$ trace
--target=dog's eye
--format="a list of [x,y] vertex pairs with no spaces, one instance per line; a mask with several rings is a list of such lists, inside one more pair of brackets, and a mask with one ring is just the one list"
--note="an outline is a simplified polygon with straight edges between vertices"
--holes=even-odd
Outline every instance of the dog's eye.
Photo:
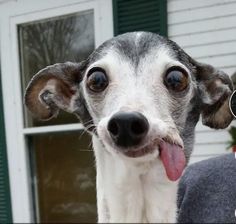
[[108,85],[108,78],[104,70],[100,68],[92,68],[88,74],[87,82],[87,86],[91,91],[96,92],[102,92]]
[[189,79],[188,81],[188,76],[187,72],[182,69],[182,68],[177,67],[173,67],[169,69],[168,69],[165,77],[164,82],[168,89],[171,89],[177,92],[183,91],[188,85]]

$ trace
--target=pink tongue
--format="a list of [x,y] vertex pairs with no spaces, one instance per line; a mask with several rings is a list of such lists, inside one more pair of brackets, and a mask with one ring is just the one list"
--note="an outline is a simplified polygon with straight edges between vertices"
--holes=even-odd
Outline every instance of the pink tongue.
[[160,146],[160,157],[162,161],[166,171],[166,173],[168,177],[171,181],[176,181],[181,175],[186,165],[186,161],[183,149],[179,146],[174,144],[167,143],[169,142],[162,141],[159,146]]

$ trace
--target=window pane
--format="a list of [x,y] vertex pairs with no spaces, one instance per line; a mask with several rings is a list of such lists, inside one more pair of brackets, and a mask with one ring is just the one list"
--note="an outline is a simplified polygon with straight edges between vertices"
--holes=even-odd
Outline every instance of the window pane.
[[81,132],[77,132],[54,134],[47,134],[28,137],[30,150],[34,179],[35,198],[38,215],[37,221],[47,223],[52,222],[56,223],[87,222],[93,223],[96,222],[96,201],[95,172],[95,163],[92,148],[87,146],[91,144],[90,136]]
[[[19,25],[18,29],[20,52],[22,87],[22,92],[24,93],[26,86],[34,74],[48,65],[61,62],[72,61],[78,62],[83,60],[94,50],[94,15],[93,10],[86,11],[68,15],[51,18],[29,23]],[[77,119],[72,115],[62,112],[61,112],[57,118],[47,122],[40,122],[32,118],[25,108],[24,112],[25,116],[25,127],[50,125],[72,123],[77,122]]]

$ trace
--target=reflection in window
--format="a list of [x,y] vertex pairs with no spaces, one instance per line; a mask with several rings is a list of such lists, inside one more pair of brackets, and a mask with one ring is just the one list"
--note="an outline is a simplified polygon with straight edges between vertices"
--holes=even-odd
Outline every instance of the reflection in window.
[[[27,84],[35,73],[47,66],[56,63],[68,61],[78,62],[87,58],[94,48],[94,23],[93,10],[81,12],[74,14],[57,17],[19,25],[18,29],[20,50],[22,87],[23,93]],[[47,122],[40,122],[31,118],[28,114],[27,110],[25,110],[25,126],[37,126],[57,124],[74,123],[78,121],[74,116],[61,112],[58,118]]]
[[32,167],[34,167],[34,174],[36,177],[35,189],[37,189],[36,195],[38,207],[38,218],[40,222],[47,223],[65,223],[78,222],[83,223],[88,222],[92,223],[96,222],[96,199],[95,164],[92,149],[87,145],[91,145],[91,140],[89,135],[78,132],[71,132],[73,133],[48,134],[33,136],[29,138],[30,151],[32,158]]

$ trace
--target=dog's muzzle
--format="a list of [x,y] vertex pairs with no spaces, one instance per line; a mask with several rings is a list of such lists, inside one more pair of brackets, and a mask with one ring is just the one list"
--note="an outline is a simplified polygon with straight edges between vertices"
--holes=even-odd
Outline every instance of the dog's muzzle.
[[108,124],[107,128],[114,143],[118,146],[124,148],[131,147],[139,145],[146,136],[148,132],[149,128],[149,124],[147,119],[145,116],[138,112],[118,112],[112,116]]
[[123,151],[121,152],[128,157],[134,158],[141,157],[146,155],[151,154],[157,149],[159,151],[158,155],[156,154],[162,162],[167,174],[168,178],[172,181],[176,181],[181,175],[185,167],[186,163],[183,146],[170,137],[161,138],[157,136],[157,138],[145,142],[147,139],[147,135],[150,128],[149,122],[146,117],[142,114],[138,112],[118,112],[112,116],[108,123],[107,128],[111,138],[117,147],[119,151]]

